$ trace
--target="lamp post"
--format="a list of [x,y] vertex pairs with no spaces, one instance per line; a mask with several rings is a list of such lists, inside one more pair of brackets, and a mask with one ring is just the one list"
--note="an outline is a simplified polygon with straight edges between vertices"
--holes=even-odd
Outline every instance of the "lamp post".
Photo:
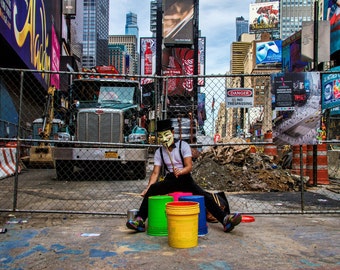
[[313,51],[314,65],[314,70],[317,71],[318,71],[318,26],[319,8],[319,4],[318,0],[315,0],[314,3],[314,47]]
[[62,5],[62,11],[64,16],[65,16],[67,27],[67,48],[69,52],[70,56],[71,54],[71,19],[74,19],[76,15],[76,0],[63,0]]

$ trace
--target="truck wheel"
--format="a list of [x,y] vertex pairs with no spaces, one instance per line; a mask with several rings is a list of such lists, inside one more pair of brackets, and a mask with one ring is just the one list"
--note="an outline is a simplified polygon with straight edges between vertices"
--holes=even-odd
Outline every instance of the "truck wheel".
[[56,160],[56,169],[57,179],[58,181],[67,180],[71,180],[72,178],[73,172],[73,168],[72,163],[67,161],[61,160]]

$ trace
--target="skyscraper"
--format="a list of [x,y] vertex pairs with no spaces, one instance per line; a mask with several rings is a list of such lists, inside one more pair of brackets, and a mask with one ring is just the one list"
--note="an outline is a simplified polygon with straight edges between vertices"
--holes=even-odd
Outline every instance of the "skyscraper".
[[241,17],[236,17],[236,41],[240,41],[240,36],[244,33],[248,33],[248,29],[249,25],[248,24],[248,20],[245,20],[242,15]]
[[[120,50],[120,53],[129,59],[126,59],[125,64],[124,71],[127,71],[126,74],[135,75],[133,74],[138,74],[138,60],[137,56],[138,56],[136,48],[137,41],[135,35],[110,35],[109,38],[109,43],[110,51],[115,47],[119,45],[124,45],[125,49],[125,51]],[[109,64],[116,66],[117,69],[121,67],[115,62],[113,61]],[[118,58],[113,58],[109,60],[114,60]],[[110,53],[110,55],[114,53],[114,52]]]
[[137,22],[137,14],[130,12],[126,14],[126,20],[125,31],[125,35],[135,35],[138,41],[139,31],[139,30]]
[[282,0],[280,5],[280,26],[281,24],[280,32],[280,36],[282,40],[283,40],[302,29],[302,21],[312,21],[314,12],[312,0],[297,1],[291,0]]
[[139,30],[137,20],[137,14],[130,12],[126,14],[126,20],[125,31],[125,35],[130,36],[132,35],[136,37],[136,54],[135,56],[131,55],[135,62],[136,61],[138,57],[139,43]]
[[108,46],[109,24],[109,0],[78,0],[77,4],[83,6],[83,45],[82,66],[89,68],[98,65],[108,65]]

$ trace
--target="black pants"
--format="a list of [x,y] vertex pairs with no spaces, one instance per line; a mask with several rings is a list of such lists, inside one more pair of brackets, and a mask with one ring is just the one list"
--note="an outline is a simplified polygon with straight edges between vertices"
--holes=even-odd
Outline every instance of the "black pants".
[[204,196],[205,206],[208,211],[221,223],[223,223],[223,220],[226,215],[215,202],[211,194],[202,189],[199,185],[196,184],[190,174],[182,175],[177,178],[172,173],[167,175],[163,181],[157,182],[150,186],[147,192],[144,197],[138,213],[137,215],[141,217],[145,221],[148,216],[148,199],[150,196],[161,195],[165,195],[174,192],[190,192],[194,195],[199,195]]

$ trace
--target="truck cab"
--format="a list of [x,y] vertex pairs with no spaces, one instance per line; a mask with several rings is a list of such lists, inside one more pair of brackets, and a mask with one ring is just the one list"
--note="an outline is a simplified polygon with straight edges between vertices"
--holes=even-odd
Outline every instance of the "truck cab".
[[[62,179],[69,178],[75,167],[84,171],[83,175],[88,175],[93,174],[96,170],[95,177],[106,171],[106,175],[102,178],[113,178],[114,174],[121,174],[121,178],[128,178],[143,179],[146,175],[147,151],[146,147],[139,147],[138,144],[144,144],[147,140],[147,134],[146,130],[139,127],[140,117],[140,105],[141,95],[138,81],[112,78],[82,78],[74,80],[70,90],[69,99],[72,105],[70,110],[68,122],[69,127],[73,139],[73,143],[63,143],[61,147],[57,147],[55,151],[55,156],[57,175],[57,179]],[[130,171],[130,177],[121,173]],[[138,131],[138,136],[132,136],[137,129]],[[108,174],[108,170],[113,173]],[[129,138],[134,139],[130,141]]]

